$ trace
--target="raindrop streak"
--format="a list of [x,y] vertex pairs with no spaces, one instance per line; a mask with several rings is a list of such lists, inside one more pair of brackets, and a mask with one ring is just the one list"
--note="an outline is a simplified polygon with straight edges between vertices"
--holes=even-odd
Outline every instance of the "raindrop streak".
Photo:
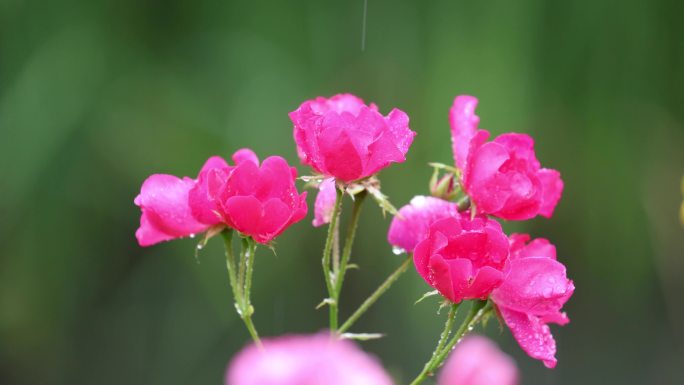
[[398,255],[400,255],[406,253],[406,250],[402,248],[397,246],[393,246],[392,249],[393,254]]
[[362,25],[362,35],[361,48],[362,52],[365,51],[365,43],[366,29],[367,9],[367,0],[364,0],[363,18]]

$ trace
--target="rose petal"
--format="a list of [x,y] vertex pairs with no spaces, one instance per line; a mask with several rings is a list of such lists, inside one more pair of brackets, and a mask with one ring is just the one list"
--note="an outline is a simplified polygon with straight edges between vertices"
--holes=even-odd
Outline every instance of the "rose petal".
[[560,199],[563,191],[564,185],[559,172],[552,169],[542,169],[537,173],[542,185],[542,189],[543,193],[541,206],[539,210],[539,214],[545,217],[549,218],[552,216],[556,206]]
[[567,279],[565,266],[555,260],[544,257],[532,257],[530,258],[522,258],[509,261],[506,278],[499,288],[492,292],[492,298],[498,305],[515,310],[538,316],[543,316],[558,313],[573,293],[574,287],[572,281]]
[[251,149],[247,148],[243,148],[238,150],[233,154],[232,158],[235,164],[238,165],[241,163],[246,161],[254,163],[257,167],[259,164],[259,160],[257,156]]
[[[141,228],[136,232],[140,246],[148,246],[164,240],[192,235],[206,230],[208,226],[198,221],[193,217],[188,201],[189,190],[194,186],[195,181],[188,178],[181,179],[175,176],[163,174],[154,174],[146,179],[141,188],[140,194],[136,197],[135,202],[143,211],[141,218]],[[171,238],[162,237],[162,233],[167,235]]]
[[392,220],[388,233],[388,242],[392,245],[400,248],[408,252],[412,252],[416,245],[428,236],[430,225],[438,220],[458,215],[457,205],[455,203],[433,197],[419,196],[415,196],[408,205],[403,206]]
[[478,102],[476,97],[465,95],[461,95],[456,97],[450,110],[449,117],[451,127],[452,147],[456,165],[460,170],[465,170],[468,153],[470,149],[470,142],[477,130],[480,119],[475,113]]
[[318,194],[317,194],[314,207],[314,215],[313,226],[318,227],[331,222],[332,214],[337,196],[334,178],[327,178],[319,186]]
[[555,357],[556,349],[556,344],[548,326],[540,318],[503,307],[498,307],[500,313],[504,321],[510,329],[514,337],[518,342],[522,349],[531,357],[542,361],[547,368],[554,368],[558,362]]

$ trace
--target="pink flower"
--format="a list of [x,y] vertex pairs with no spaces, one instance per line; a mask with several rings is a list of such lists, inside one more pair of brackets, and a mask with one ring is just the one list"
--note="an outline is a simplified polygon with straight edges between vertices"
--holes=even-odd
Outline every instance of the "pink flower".
[[294,126],[294,138],[301,161],[325,176],[332,177],[344,182],[349,182],[368,177],[376,173],[393,162],[403,162],[415,134],[408,126],[409,118],[402,110],[394,109],[385,117],[380,114],[374,104],[368,106],[359,98],[350,94],[339,94],[328,99],[321,97],[302,103],[298,109],[289,114]]
[[[142,185],[140,194],[135,198],[134,203],[141,208],[142,213],[139,227],[135,233],[140,246],[149,246],[164,241],[193,235],[207,230],[211,223],[203,222],[194,217],[188,201],[189,191],[196,185],[197,181],[187,177],[181,178],[172,175],[162,174],[154,174],[147,178]],[[213,169],[227,166],[224,160],[218,157],[211,157],[202,168],[200,175]]]
[[263,351],[252,345],[243,349],[230,363],[226,375],[226,385],[389,385],[393,383],[376,358],[365,353],[350,341],[333,339],[326,333],[311,335],[292,335],[263,340]]
[[532,357],[543,361],[545,366],[552,368],[556,365],[556,345],[547,323],[563,325],[570,322],[565,313],[560,310],[574,292],[573,282],[567,278],[565,266],[557,261],[555,247],[544,239],[536,239],[524,245],[531,238],[527,235],[515,234],[510,236],[511,254],[505,268],[505,278],[501,286],[494,290],[491,297],[503,319],[524,351]]
[[458,214],[457,204],[437,198],[422,196],[415,196],[408,205],[403,206],[399,211],[399,214],[393,218],[388,233],[388,242],[392,245],[410,253],[412,252],[417,244],[428,237],[431,224],[438,220],[459,215]]
[[452,353],[439,375],[438,385],[518,385],[518,370],[512,358],[500,351],[496,345],[485,337],[472,335],[464,338]]
[[319,191],[316,197],[314,209],[314,215],[313,226],[318,227],[328,223],[331,221],[337,195],[335,182],[334,178],[329,178],[322,181],[319,186]]
[[269,157],[260,165],[257,157],[250,149],[240,149],[233,156],[234,166],[230,166],[225,160],[217,156],[209,158],[201,170],[197,179],[175,177],[170,175],[156,174],[151,176],[144,182],[140,193],[133,201],[142,209],[141,224],[136,234],[140,246],[148,246],[163,241],[192,235],[202,232],[215,225],[226,225],[261,243],[267,243],[284,231],[288,226],[304,218],[307,212],[306,193],[298,194],[295,184],[296,172],[283,158],[276,156]]
[[489,131],[478,129],[479,117],[474,113],[478,102],[475,97],[462,95],[455,98],[454,103],[450,111],[450,119],[455,163],[462,172],[461,184],[474,203],[478,213],[492,215],[511,220],[524,220],[540,215],[550,218],[562,194],[563,186],[559,171],[541,168],[533,148],[533,139],[526,134],[508,133],[499,136],[488,143]]
[[289,166],[283,158],[276,156],[267,157],[259,166],[259,160],[251,150],[243,149],[232,155],[236,166],[210,169],[201,174],[197,184],[190,192],[190,204],[196,217],[209,224],[223,223],[260,243],[267,243],[280,234],[290,225],[303,219],[307,215],[306,193],[298,194],[295,183],[297,173],[295,168]]
[[450,218],[438,220],[431,225],[429,237],[419,243],[414,249],[414,262],[418,272],[428,284],[438,290],[440,294],[455,303],[468,299],[486,299],[495,287],[500,285],[503,279],[503,268],[509,253],[508,240],[498,222],[484,217],[477,217],[471,220],[469,215],[456,214]]

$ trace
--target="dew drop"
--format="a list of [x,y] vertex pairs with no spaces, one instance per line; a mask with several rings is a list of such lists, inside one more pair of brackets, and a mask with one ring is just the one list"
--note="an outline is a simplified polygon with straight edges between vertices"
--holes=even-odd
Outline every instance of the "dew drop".
[[402,248],[397,246],[393,246],[392,249],[393,254],[398,255],[400,255],[406,253],[406,250]]
[[195,238],[196,234],[192,233],[190,235],[189,233],[189,237],[192,238],[190,239]]

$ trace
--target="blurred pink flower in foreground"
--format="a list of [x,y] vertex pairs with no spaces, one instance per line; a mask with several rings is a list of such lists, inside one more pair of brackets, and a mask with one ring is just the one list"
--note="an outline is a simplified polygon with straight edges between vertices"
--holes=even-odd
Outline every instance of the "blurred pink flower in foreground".
[[289,114],[294,126],[294,138],[301,161],[325,176],[332,177],[344,182],[350,182],[373,175],[393,162],[403,162],[416,133],[409,129],[409,118],[402,110],[394,109],[385,117],[378,112],[378,108],[372,103],[369,107],[359,98],[350,94],[339,94],[328,99],[321,97],[303,102],[299,108]]
[[428,237],[431,224],[438,220],[458,215],[457,204],[439,198],[422,196],[415,196],[410,202],[399,210],[399,214],[393,217],[388,233],[388,242],[393,246],[398,247],[409,253],[413,252],[416,245],[423,240]]
[[336,192],[336,187],[334,178],[329,178],[322,181],[319,186],[319,190],[315,201],[313,226],[318,227],[328,223],[331,221],[337,195]]
[[458,303],[465,299],[486,299],[495,287],[500,285],[504,277],[503,268],[509,253],[508,239],[497,221],[483,217],[470,218],[469,212],[463,215],[457,213],[451,217],[434,222],[430,227],[429,237],[418,243],[414,251],[414,263],[418,272],[428,284],[438,290],[440,294],[454,303]]
[[517,385],[519,376],[517,367],[513,359],[504,353],[490,340],[482,336],[472,335],[464,338],[453,351],[438,377],[438,385]]
[[511,246],[511,254],[505,268],[505,278],[501,286],[494,290],[491,297],[503,319],[524,351],[533,358],[542,360],[545,366],[552,368],[556,366],[556,345],[547,323],[563,325],[568,323],[569,319],[561,309],[571,296],[575,288],[573,282],[567,278],[565,266],[556,260],[556,251],[554,246],[544,239],[536,239],[526,244],[530,238],[527,234],[512,234],[510,238]]
[[274,156],[266,158],[260,165],[257,157],[250,149],[240,149],[233,155],[234,167],[218,156],[212,157],[205,163],[196,180],[157,174],[151,176],[145,181],[135,202],[142,209],[141,224],[136,235],[141,246],[147,246],[163,241],[195,234],[206,230],[212,225],[225,225],[251,237],[259,243],[268,243],[290,225],[304,218],[307,212],[306,193],[299,194],[295,187],[296,171],[282,157]]
[[488,214],[511,220],[524,220],[540,215],[550,218],[562,194],[563,183],[557,170],[541,168],[534,151],[532,138],[526,134],[508,133],[499,136],[488,143],[489,131],[478,129],[479,119],[475,112],[478,101],[475,97],[464,95],[456,97],[450,111],[450,119],[454,157],[456,165],[462,172],[461,181],[463,188],[469,195],[479,214]]
[[253,344],[246,347],[233,358],[226,373],[226,385],[389,385],[394,384],[377,359],[361,350],[353,343],[347,340],[332,339],[326,332],[312,335],[292,335],[263,340],[263,350],[260,350]]

